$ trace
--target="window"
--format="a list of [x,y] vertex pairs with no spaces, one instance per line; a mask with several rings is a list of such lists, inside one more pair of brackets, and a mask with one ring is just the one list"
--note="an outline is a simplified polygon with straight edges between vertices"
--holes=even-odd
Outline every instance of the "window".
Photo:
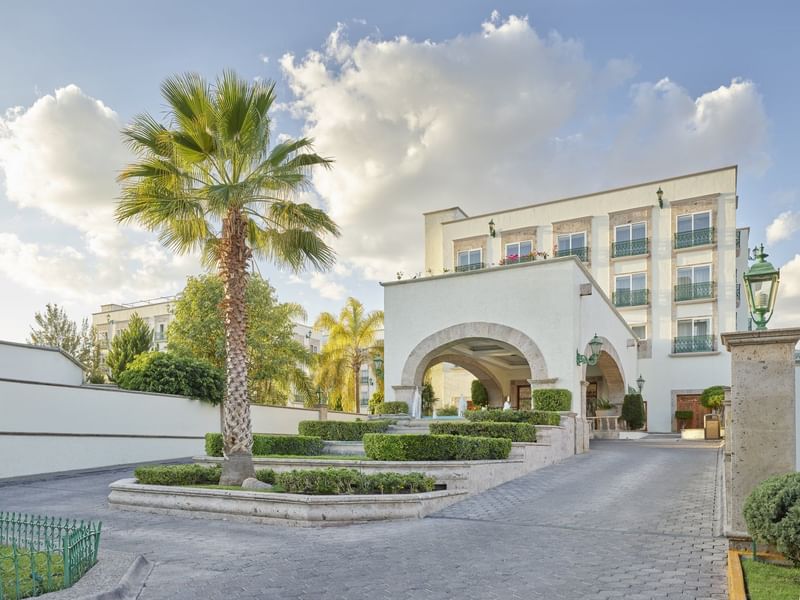
[[588,260],[588,255],[586,243],[586,232],[578,232],[580,233],[564,234],[558,235],[557,240],[557,248],[556,255],[559,257],[572,255],[577,256],[584,262]]
[[714,350],[714,341],[711,332],[711,320],[707,317],[678,320],[677,325],[677,336],[674,340],[674,345],[673,349],[674,353],[703,352],[709,352]]
[[646,325],[631,325],[631,328],[636,337],[641,341],[647,339],[646,330]]
[[519,262],[526,262],[530,260],[533,252],[533,248],[532,241],[523,241],[519,242],[509,243],[505,245],[505,262],[508,264],[513,264]]
[[711,213],[708,211],[677,216],[675,240],[674,246],[676,249],[708,244],[713,243],[713,234],[714,230],[711,226]]
[[456,271],[467,271],[483,268],[482,257],[482,249],[478,248],[479,249],[471,249],[457,252],[457,260]]
[[612,249],[612,257],[628,256],[645,254],[649,251],[647,235],[647,227],[645,222],[639,222],[637,223],[620,225],[615,228],[615,240]]
[[615,290],[613,296],[613,301],[616,306],[635,306],[646,305],[648,302],[648,294],[646,273],[642,272],[617,276],[615,279]]
[[711,280],[711,265],[695,265],[697,266],[684,267],[677,269],[677,284],[675,287],[675,301],[682,301],[707,298],[713,297],[713,283]]

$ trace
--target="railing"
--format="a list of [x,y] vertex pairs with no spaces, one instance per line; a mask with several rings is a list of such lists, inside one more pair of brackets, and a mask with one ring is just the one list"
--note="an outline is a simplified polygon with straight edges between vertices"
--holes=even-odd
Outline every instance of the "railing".
[[715,343],[714,336],[680,336],[673,339],[673,354],[703,352],[711,352],[715,350]]
[[641,290],[620,290],[613,292],[612,297],[614,305],[618,307],[637,306],[645,305],[649,304],[649,289],[643,289]]
[[370,380],[369,376],[362,376],[360,379],[360,384],[364,385],[368,385],[370,381]]
[[532,262],[536,260],[536,254],[530,254],[526,255],[510,255],[504,258],[504,264],[515,264]]
[[15,513],[0,512],[0,600],[16,600],[70,587],[97,561],[97,554],[100,537],[101,524],[72,520]]
[[621,241],[612,243],[612,258],[632,256],[646,254],[649,252],[649,238],[643,238],[626,241]]
[[713,298],[715,282],[695,282],[697,283],[683,284],[674,285],[674,301],[684,301],[698,299]]
[[570,249],[562,250],[558,249],[554,252],[556,257],[573,256],[577,256],[583,263],[588,261],[589,247],[576,247]]
[[621,431],[625,430],[624,423],[619,415],[611,415],[613,416],[587,417],[587,419],[591,424],[591,429],[594,431],[598,431],[602,432],[607,431]]
[[483,269],[485,268],[485,263],[481,262],[477,263],[472,263],[464,265],[459,265],[455,267],[455,272],[465,272]]
[[741,230],[736,229],[736,250],[737,256],[739,255],[741,248]]
[[683,232],[674,233],[674,248],[678,249],[691,247],[710,244],[714,243],[714,227],[699,229]]
[[736,305],[737,309],[740,305],[741,301],[741,284],[737,282],[736,287]]

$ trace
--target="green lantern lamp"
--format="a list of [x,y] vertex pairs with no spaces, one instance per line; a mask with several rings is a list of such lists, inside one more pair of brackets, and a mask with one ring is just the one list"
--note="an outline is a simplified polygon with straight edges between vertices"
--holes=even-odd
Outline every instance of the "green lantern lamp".
[[765,259],[769,255],[764,252],[764,245],[762,244],[754,250],[754,257],[755,261],[748,271],[743,276],[748,304],[752,318],[757,330],[767,330],[766,326],[773,314],[781,272]]

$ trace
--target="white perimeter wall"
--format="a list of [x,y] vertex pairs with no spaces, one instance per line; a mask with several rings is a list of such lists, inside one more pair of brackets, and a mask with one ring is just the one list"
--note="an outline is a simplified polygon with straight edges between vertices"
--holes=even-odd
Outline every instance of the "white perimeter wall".
[[80,366],[68,358],[60,350],[10,342],[0,341],[0,378],[65,384],[70,385],[80,385],[83,380],[83,372]]
[[[0,456],[5,457],[0,464],[0,479],[11,477],[149,461],[172,459],[204,454],[204,433],[220,431],[220,408],[184,397],[124,391],[108,388],[11,381],[0,378]],[[254,433],[296,434],[299,421],[318,419],[318,410],[254,405],[251,408]],[[358,415],[343,413],[327,413],[330,420],[355,420]]]

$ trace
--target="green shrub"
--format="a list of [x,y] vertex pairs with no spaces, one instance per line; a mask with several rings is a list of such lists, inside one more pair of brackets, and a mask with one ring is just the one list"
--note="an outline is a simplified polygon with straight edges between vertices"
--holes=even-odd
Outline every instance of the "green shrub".
[[471,384],[471,400],[474,406],[483,407],[489,405],[489,399],[488,392],[483,383],[478,380],[473,380]]
[[448,407],[443,407],[436,410],[437,416],[458,416],[458,408],[454,406],[446,406]]
[[555,389],[541,389],[533,390],[532,395],[532,402],[534,410],[545,411],[558,411],[563,412],[570,411],[571,407],[572,395],[570,391],[566,389]]
[[469,411],[464,415],[469,421],[476,422],[490,421],[497,422],[528,423],[535,425],[560,426],[561,416],[559,412],[545,411],[527,411],[523,410],[517,411],[510,410],[506,411],[495,409],[494,410],[478,411]]
[[409,414],[409,409],[407,402],[398,401],[392,402],[382,402],[375,407],[375,414]]
[[508,458],[511,448],[511,440],[507,438],[496,438],[442,435],[419,435],[365,434],[364,439],[364,447],[367,457],[374,460],[403,461],[480,460],[484,459],[492,460]]
[[716,410],[721,408],[723,406],[725,389],[721,386],[712,386],[703,390],[703,391],[700,397],[700,402],[703,407]]
[[800,473],[795,472],[770,478],[758,485],[748,497],[744,504],[743,513],[749,532],[755,541],[776,546],[779,551],[796,565],[800,565]]
[[693,411],[689,410],[676,410],[674,415],[677,422],[683,422],[692,420],[694,415]]
[[388,420],[373,420],[369,421],[344,422],[338,421],[303,421],[299,423],[298,428],[299,435],[310,436],[315,436],[327,441],[360,441],[365,433],[380,433],[386,431],[392,422]]
[[381,473],[366,475],[352,469],[327,468],[319,469],[295,470],[278,474],[276,480],[277,487],[282,491],[288,493],[337,495],[342,494],[383,494],[428,492],[434,490],[435,480],[420,473]]
[[163,465],[141,466],[134,469],[134,474],[139,483],[149,485],[162,485],[173,486],[207,484],[218,484],[221,473],[221,466],[205,466],[190,464],[182,464],[180,465]]
[[622,408],[621,415],[628,425],[629,429],[634,430],[640,429],[644,426],[645,422],[644,403],[641,394],[637,393],[625,394]]
[[137,356],[117,378],[118,387],[131,390],[186,396],[214,404],[219,404],[223,399],[225,383],[222,372],[199,360],[187,357],[180,357],[171,353],[147,352]]
[[376,407],[384,402],[384,393],[379,391],[375,391],[372,395],[369,400],[369,404],[368,405],[370,414],[376,414]]
[[[323,447],[323,442],[321,438],[313,436],[253,434],[253,456],[277,454],[288,455],[299,455],[308,456],[321,454]],[[207,433],[205,439],[206,456],[223,456],[223,448],[222,435],[218,433]]]
[[276,480],[276,475],[275,471],[271,469],[266,468],[264,469],[258,469],[255,471],[256,475],[256,479],[264,483],[270,484],[274,484]]
[[435,422],[430,424],[430,434],[458,435],[495,438],[507,438],[514,442],[536,442],[536,431],[534,426],[528,423],[500,422],[483,421],[463,423],[459,422]]

